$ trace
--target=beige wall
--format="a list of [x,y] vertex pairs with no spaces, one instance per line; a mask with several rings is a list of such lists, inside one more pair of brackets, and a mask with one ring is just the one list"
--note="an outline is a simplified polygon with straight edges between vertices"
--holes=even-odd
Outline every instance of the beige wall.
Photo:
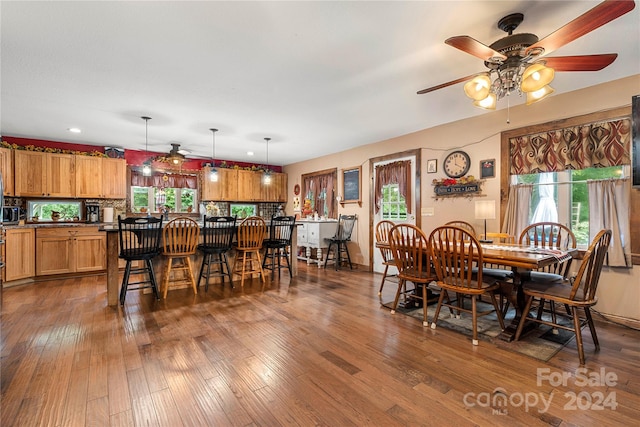
[[[502,110],[416,132],[316,159],[285,166],[284,170],[288,175],[289,194],[293,194],[293,186],[301,183],[301,174],[336,167],[342,169],[362,165],[362,206],[348,204],[339,208],[339,213],[358,215],[359,220],[353,236],[354,243],[349,248],[355,263],[369,266],[370,238],[369,234],[371,204],[370,200],[369,159],[413,149],[420,149],[422,158],[421,170],[422,184],[420,195],[422,209],[433,208],[434,216],[421,216],[422,228],[427,234],[436,226],[453,219],[464,220],[471,223],[480,231],[484,223],[474,218],[474,200],[466,198],[434,199],[431,179],[445,177],[441,169],[443,157],[454,148],[462,148],[470,155],[472,162],[469,174],[479,177],[479,161],[486,159],[496,159],[496,170],[500,171],[500,132],[512,129],[629,105],[633,95],[640,94],[640,74],[630,77],[574,92],[554,96],[531,106],[519,105],[510,109],[510,124],[507,123],[507,110]],[[604,272],[600,282],[598,311],[628,319],[640,320],[640,265],[630,270]],[[499,177],[485,180],[483,191],[489,200],[495,200],[498,206],[500,188]],[[426,159],[438,159],[438,173],[426,174]],[[487,221],[487,231],[499,231],[499,219]],[[286,212],[292,212],[291,199]],[[439,105],[432,108],[447,108]],[[461,89],[459,96],[464,96]]]

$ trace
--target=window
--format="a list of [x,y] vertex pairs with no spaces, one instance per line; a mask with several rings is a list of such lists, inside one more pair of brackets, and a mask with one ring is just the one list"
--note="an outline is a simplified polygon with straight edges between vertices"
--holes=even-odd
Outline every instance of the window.
[[622,166],[615,166],[603,168],[589,168],[578,170],[567,170],[559,172],[543,173],[513,176],[515,183],[534,183],[529,215],[530,223],[545,221],[557,222],[567,225],[575,235],[579,246],[586,247],[590,243],[589,232],[589,203],[587,185],[586,180],[596,179],[619,178],[623,176],[628,176],[628,167]]
[[384,185],[382,189],[382,198],[381,203],[382,219],[394,221],[397,220],[406,220],[407,216],[407,207],[405,198],[400,193],[398,183],[392,184]]
[[82,214],[82,202],[78,201],[56,200],[33,200],[27,202],[27,218],[33,218],[37,217],[39,221],[54,221],[50,218],[53,211],[60,212],[60,221],[64,221],[81,220],[85,219]]
[[231,216],[236,216],[239,218],[245,218],[256,215],[256,205],[250,204],[231,204],[230,207]]
[[158,212],[166,208],[171,212],[177,212],[188,213],[197,211],[197,190],[188,188],[163,188],[149,187],[131,186],[131,198],[132,204],[131,208],[133,212]]

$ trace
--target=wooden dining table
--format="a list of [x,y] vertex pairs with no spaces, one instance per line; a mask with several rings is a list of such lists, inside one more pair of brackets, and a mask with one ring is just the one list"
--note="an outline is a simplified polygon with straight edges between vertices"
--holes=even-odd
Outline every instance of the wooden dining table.
[[[575,247],[560,251],[554,249],[515,244],[499,244],[481,243],[483,255],[483,264],[489,264],[505,267],[513,272],[513,287],[516,295],[509,300],[516,310],[516,315],[512,321],[498,337],[508,342],[514,339],[517,327],[525,306],[525,299],[522,284],[526,282],[528,275],[531,271],[537,270],[554,264],[568,262],[579,252]],[[376,248],[386,248],[390,247],[388,242],[376,242]]]
[[483,263],[503,266],[511,269],[513,273],[513,285],[516,295],[510,301],[516,310],[516,315],[512,321],[498,337],[508,342],[514,339],[517,327],[524,310],[525,300],[522,284],[526,282],[528,275],[531,271],[540,269],[554,264],[568,262],[579,252],[576,248],[569,248],[565,250],[560,250],[515,244],[494,244],[482,243]]

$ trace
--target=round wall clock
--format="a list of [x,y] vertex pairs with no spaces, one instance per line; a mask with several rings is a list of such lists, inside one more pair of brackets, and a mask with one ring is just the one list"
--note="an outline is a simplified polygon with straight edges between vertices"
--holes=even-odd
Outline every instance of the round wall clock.
[[466,152],[459,150],[452,152],[445,157],[443,164],[443,168],[446,175],[452,178],[459,178],[465,175],[469,171],[471,163],[469,155]]
[[300,194],[300,186],[301,185],[297,184],[294,187],[294,195],[296,195],[296,196]]

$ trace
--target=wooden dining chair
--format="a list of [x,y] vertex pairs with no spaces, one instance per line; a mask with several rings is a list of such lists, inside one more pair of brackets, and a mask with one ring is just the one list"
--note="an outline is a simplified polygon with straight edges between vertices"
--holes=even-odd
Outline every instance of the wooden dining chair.
[[236,253],[232,270],[233,274],[241,276],[241,288],[244,289],[244,281],[246,276],[251,276],[254,274],[259,274],[264,288],[265,278],[260,254],[266,234],[266,225],[264,219],[256,216],[252,216],[243,220],[239,225],[237,229],[237,242],[235,247]]
[[[611,239],[612,234],[611,230],[602,230],[595,237],[583,257],[576,275],[568,280],[561,279],[554,282],[540,282],[534,283],[530,282],[523,284],[523,290],[526,300],[524,311],[525,315],[521,317],[515,336],[516,341],[520,338],[525,323],[531,321],[571,331],[576,335],[576,342],[581,366],[585,361],[581,328],[586,324],[588,324],[596,350],[600,349],[595,327],[590,310],[597,302],[596,292],[602,268]],[[572,326],[561,325],[554,317],[551,321],[544,320],[542,316],[543,312],[543,304],[547,300],[568,306],[571,310]],[[532,306],[534,299],[538,299],[543,302],[538,307],[536,318],[527,316]],[[583,309],[585,316],[584,320],[579,317],[579,309]]]
[[[576,248],[577,244],[576,238],[573,232],[566,226],[562,224],[553,222],[539,222],[527,226],[521,233],[519,239],[519,244],[545,248],[563,250],[570,248]],[[561,263],[555,263],[531,273],[530,281],[556,281],[560,279],[566,279],[570,270],[571,260]]]
[[[166,260],[165,270],[163,280],[163,298],[166,299],[170,282],[172,282],[171,272],[181,271],[185,273],[180,281],[184,282],[185,275],[195,294],[197,294],[197,287],[192,268],[191,256],[195,254],[199,240],[200,228],[197,222],[190,218],[183,217],[170,220],[163,228],[162,237],[163,245],[163,249],[162,253]],[[175,265],[174,261],[179,261]]]
[[[473,334],[472,341],[473,345],[478,345],[477,322],[477,317],[495,312],[501,328],[505,328],[503,317],[495,296],[496,291],[500,288],[500,282],[495,278],[483,276],[483,250],[477,239],[466,230],[458,227],[448,226],[442,226],[433,230],[428,239],[433,263],[437,277],[437,284],[442,290],[439,298],[431,328],[435,329],[442,306],[449,307],[451,311],[471,313]],[[478,312],[477,307],[477,296],[488,294],[494,309]],[[465,296],[470,296],[471,309],[464,308]],[[448,291],[454,292],[457,297],[453,300],[449,299]]]
[[388,277],[388,270],[390,266],[395,266],[395,260],[394,260],[389,242],[390,230],[396,225],[391,221],[387,220],[383,220],[377,223],[375,232],[376,244],[380,252],[382,259],[382,265],[385,266],[382,279],[379,288],[378,295],[381,295],[385,282]]
[[[428,285],[437,279],[430,260],[427,237],[420,228],[410,224],[398,224],[391,228],[389,235],[389,242],[393,259],[398,270],[398,287],[392,307],[391,314],[395,313],[401,293],[410,294],[410,298],[414,298],[422,301],[423,309],[423,325],[428,326],[427,314],[428,298]],[[411,281],[415,288],[407,290],[406,283]],[[418,287],[422,288],[421,297],[418,291]]]
[[471,235],[475,237],[476,236],[477,236],[475,228],[469,223],[464,221],[458,220],[454,220],[446,223],[445,225],[449,226],[453,226],[461,228],[465,230]]

